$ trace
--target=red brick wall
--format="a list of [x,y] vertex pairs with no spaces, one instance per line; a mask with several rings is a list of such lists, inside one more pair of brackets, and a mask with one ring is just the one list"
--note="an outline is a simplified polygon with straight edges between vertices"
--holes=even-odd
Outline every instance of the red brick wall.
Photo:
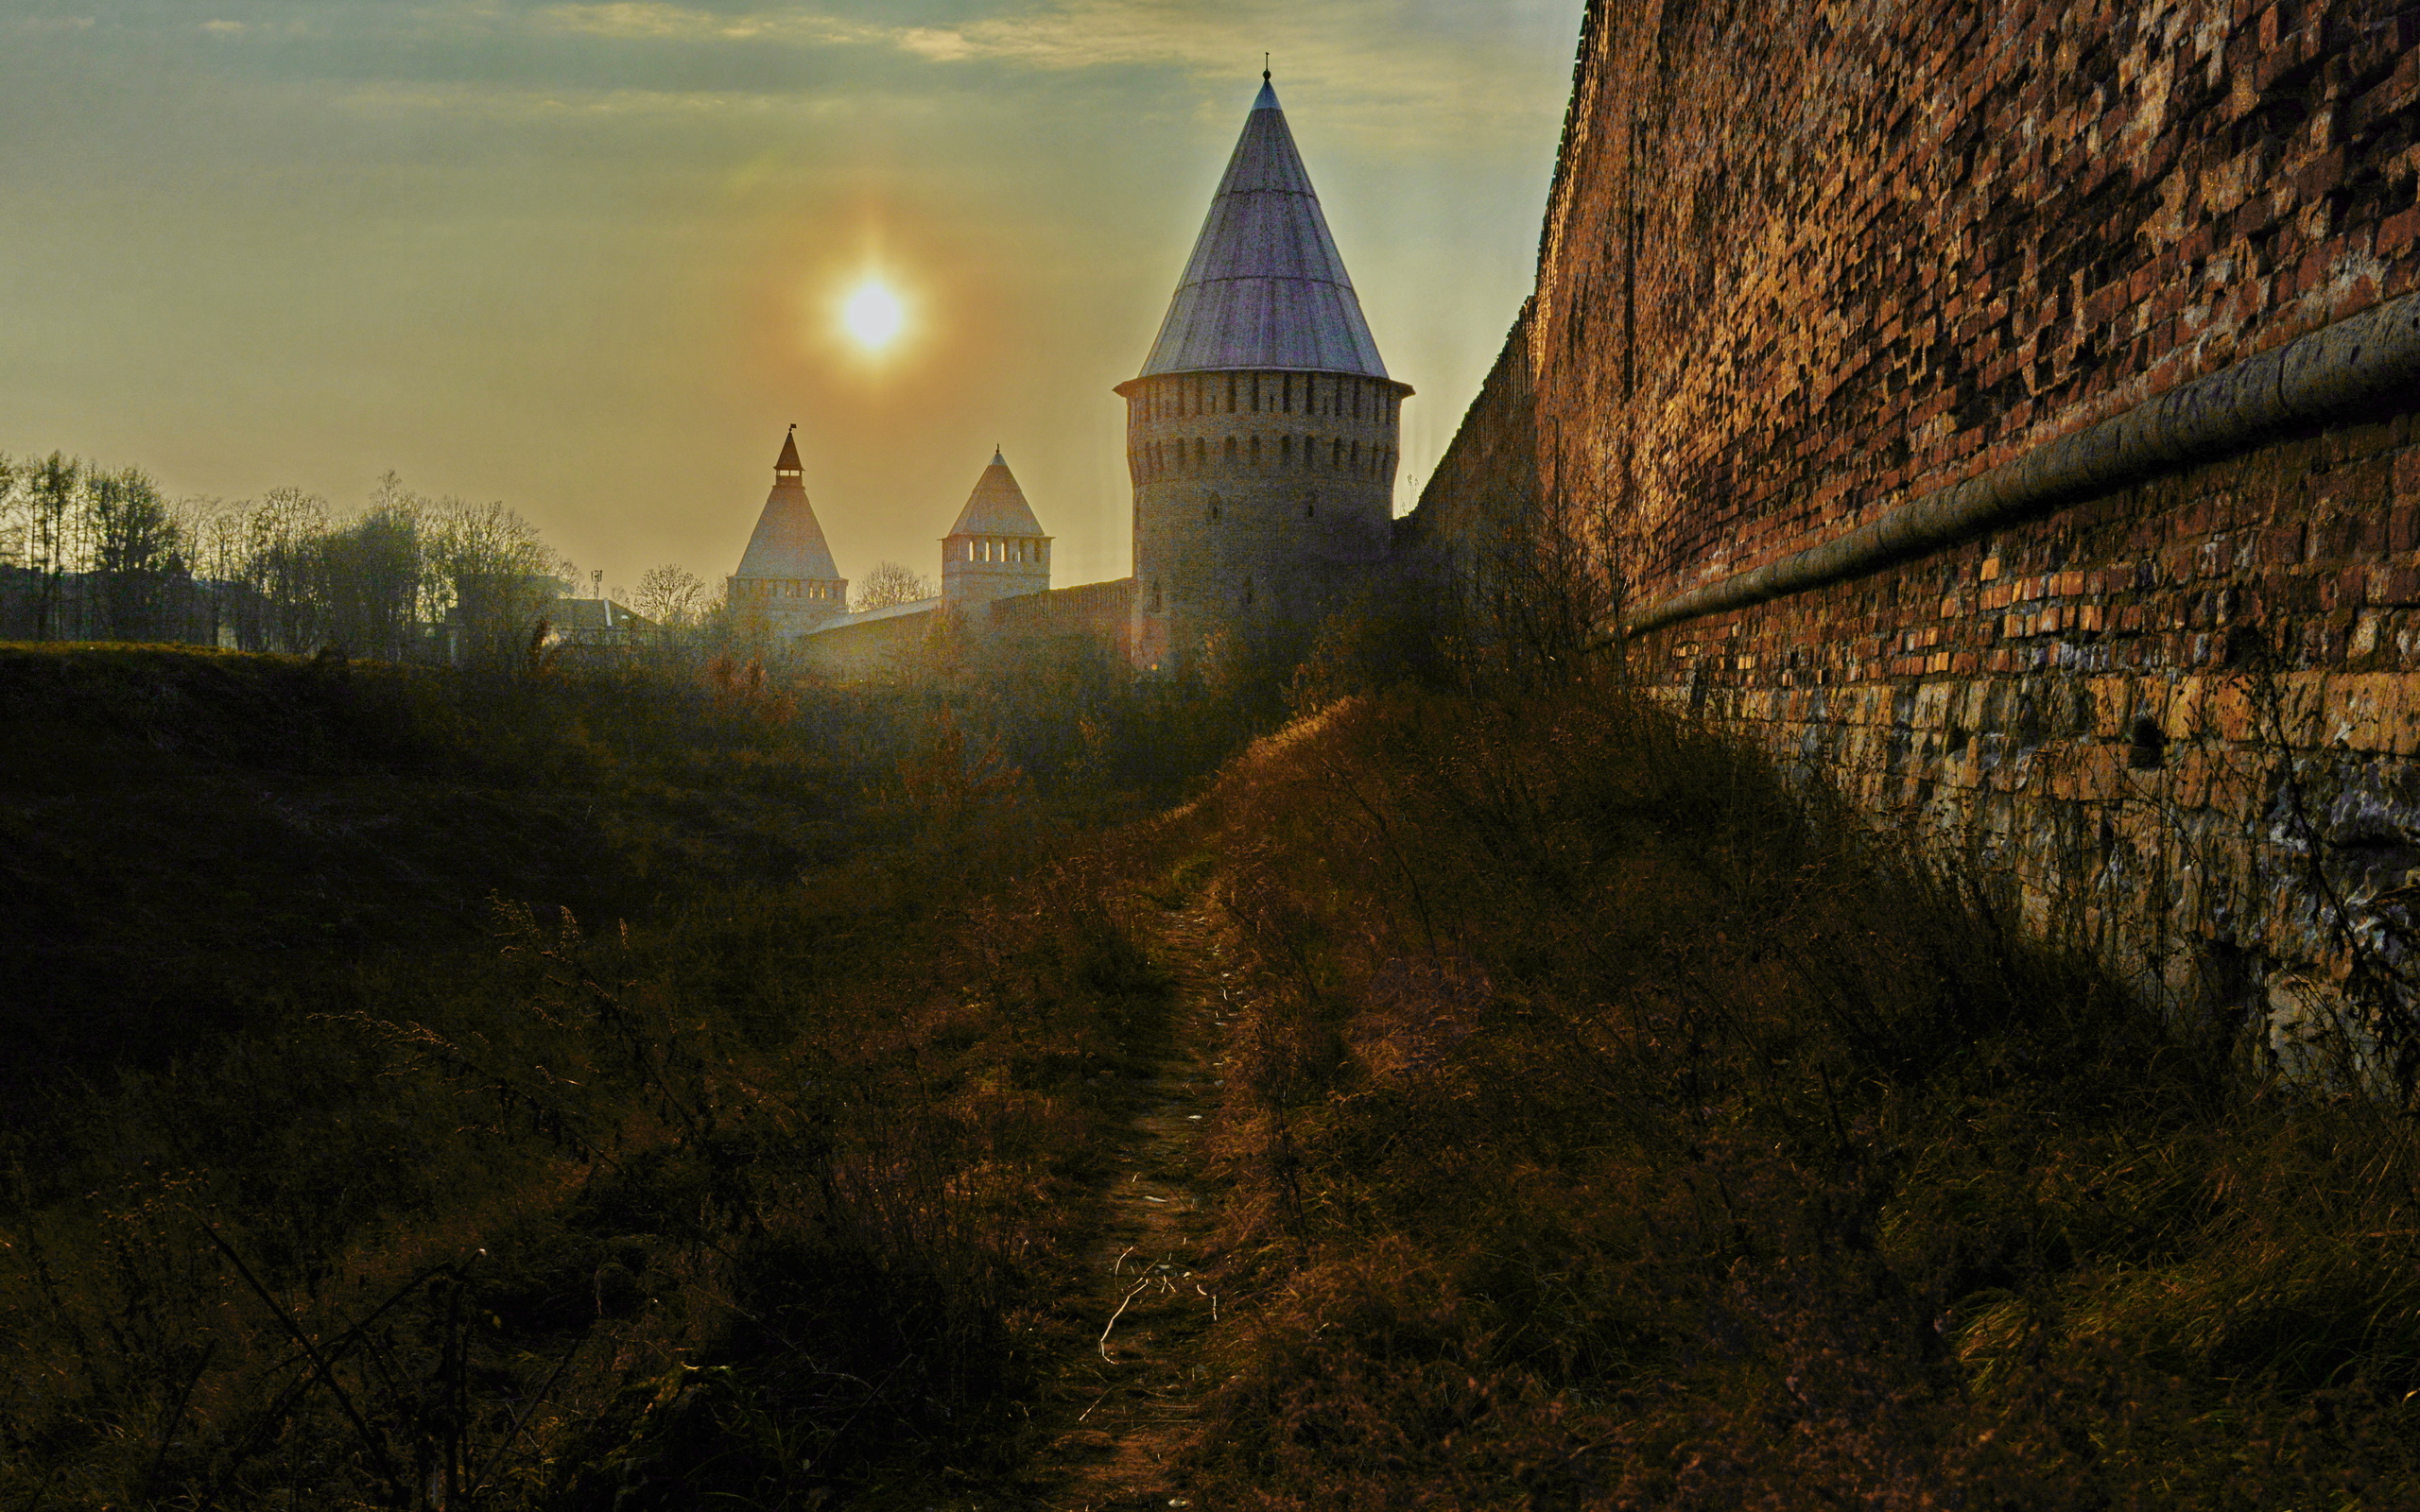
[[1530,335],[1539,414],[1562,427],[1559,464],[1574,486],[1631,498],[1644,598],[1807,545],[1909,496],[1964,478],[2053,437],[2369,304],[2420,287],[2415,101],[2420,83],[2420,13],[2384,0],[2322,4],[1865,4],[1795,7],[1672,1],[1597,9],[1546,232]]
[[[2404,0],[1768,4],[1651,0],[1591,9],[1531,303],[1407,534],[1471,542],[1497,526],[1507,495],[1550,496],[1609,524],[1608,555],[1641,605],[1806,548],[2169,389],[2420,285],[2420,10]],[[2347,971],[2351,946],[2312,912],[2310,856],[2362,900],[2420,856],[2420,782],[2407,769],[2420,679],[2420,461],[2409,415],[2369,415],[2066,509],[1915,562],[1651,635],[1631,648],[1645,675],[1828,773],[1876,812],[1919,820],[2011,869],[2037,911],[2074,906],[2105,935],[2145,909],[2203,947],[2164,986],[2256,998],[2290,1020],[2298,983]],[[2276,838],[2279,794],[2305,789],[2321,810],[2371,815],[2342,835]],[[2144,710],[2176,759],[2140,765],[2130,741]],[[2262,734],[2240,713],[2256,692],[2290,714]],[[2179,868],[2240,887],[2180,890]]]

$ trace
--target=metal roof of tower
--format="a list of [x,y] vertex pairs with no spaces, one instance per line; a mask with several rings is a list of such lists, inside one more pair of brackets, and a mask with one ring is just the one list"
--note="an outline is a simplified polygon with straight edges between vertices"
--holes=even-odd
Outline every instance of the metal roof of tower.
[[1236,369],[1277,369],[1388,376],[1267,74],[1213,202],[1176,293],[1141,375]]
[[1005,536],[1044,537],[1045,533],[998,450],[984,470],[949,535],[954,536]]
[[801,479],[802,466],[793,435],[786,437],[776,465],[776,478],[735,577],[786,580],[839,580],[839,575]]

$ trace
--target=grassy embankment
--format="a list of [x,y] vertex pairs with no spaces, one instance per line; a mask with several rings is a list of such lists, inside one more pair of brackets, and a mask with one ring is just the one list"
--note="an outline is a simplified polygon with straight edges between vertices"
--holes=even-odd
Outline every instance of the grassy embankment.
[[1924,878],[1784,792],[1765,763],[1602,686],[1555,699],[1485,704],[1406,696],[1344,705],[1234,763],[1194,820],[1193,842],[1215,865],[1242,1001],[1217,1166],[1235,1185],[1223,1229],[1229,1329],[1213,1338],[1219,1392],[1200,1483],[1211,1506],[2131,1507],[2374,1509],[2420,1506],[2420,1144],[2411,1119],[2247,1080],[2234,1025],[2169,1022],[2009,926],[1983,897]]
[[[2167,1023],[1786,794],[1759,762],[1601,685],[1532,700],[1393,694],[1340,705],[1233,762],[1199,802],[1161,821],[1051,823],[1128,757],[1088,735],[1055,798],[1007,776],[974,717],[870,735],[878,709],[723,696],[668,712],[458,683],[330,696],[299,665],[236,671],[341,731],[403,730],[289,780],[388,794],[412,823],[488,837],[384,891],[396,947],[328,951],[253,991],[247,938],[190,955],[230,998],[225,1028],[49,1102],[11,1132],[0,1257],[0,1495],[12,1504],[598,1506],[1025,1503],[1038,1455],[1026,1406],[1056,1356],[1098,1329],[1066,1310],[1126,1069],[1162,1030],[1151,894],[1208,901],[1236,992],[1225,1103],[1204,1142],[1225,1189],[1201,1505],[1826,1505],[2396,1507],[2420,1503],[2420,1172],[2409,1122],[2244,1081],[2225,1026]],[[270,750],[164,754],[235,812]],[[95,739],[157,747],[211,725],[191,713]],[[471,885],[486,876],[541,908],[479,915]],[[360,821],[316,833],[300,855],[396,832]],[[163,852],[150,897],[212,868]],[[583,934],[542,906],[584,896]],[[122,687],[91,708],[147,708]]]
[[0,651],[9,912],[0,939],[17,1069],[0,1156],[0,1503],[12,1506],[685,1506],[711,1493],[767,1508],[1001,1475],[1014,1458],[1033,1373],[1052,1345],[1100,1120],[1121,1116],[1123,1046],[1148,1042],[1163,996],[1129,936],[1101,845],[1070,844],[1070,815],[1098,815],[1119,773],[1149,782],[1152,750],[1215,736],[1181,697],[1099,698],[1072,742],[1063,700],[1040,720],[959,697],[765,687],[741,675],[704,688],[478,679],[132,647]]

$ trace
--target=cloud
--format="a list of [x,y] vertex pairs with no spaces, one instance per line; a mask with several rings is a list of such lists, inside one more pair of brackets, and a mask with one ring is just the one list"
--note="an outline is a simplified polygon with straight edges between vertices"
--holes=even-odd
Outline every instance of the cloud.
[[1512,129],[1530,135],[1539,118],[1560,115],[1567,65],[1504,23],[1525,9],[1561,30],[1563,7],[1547,0],[1521,0],[1462,12],[1477,24],[1439,28],[1415,0],[1055,0],[953,24],[874,24],[803,8],[719,11],[658,0],[612,0],[608,3],[553,5],[539,12],[543,26],[558,31],[632,40],[756,42],[811,46],[879,46],[938,65],[987,61],[1043,72],[1167,68],[1203,81],[1246,79],[1265,46],[1276,49],[1285,80],[1317,88],[1327,99],[1332,123],[1348,129],[1383,130],[1433,140]]
[[651,0],[613,0],[609,3],[560,4],[546,7],[538,13],[544,28],[567,33],[620,39],[769,41],[825,45],[883,42],[895,30],[810,11],[784,11],[726,14]]

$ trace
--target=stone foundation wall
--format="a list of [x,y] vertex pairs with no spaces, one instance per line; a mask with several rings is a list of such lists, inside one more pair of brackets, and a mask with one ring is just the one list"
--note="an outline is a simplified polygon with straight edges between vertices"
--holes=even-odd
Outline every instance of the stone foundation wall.
[[1629,649],[1669,697],[1750,735],[1803,772],[1821,776],[1872,817],[2010,887],[2035,931],[2099,946],[2168,1001],[2259,1014],[2282,1063],[2309,1059],[2316,1005],[2361,962],[2412,971],[2411,883],[2420,882],[2420,425],[2407,416],[2293,441],[2155,481],[1915,562],[1757,607],[1670,627]]

